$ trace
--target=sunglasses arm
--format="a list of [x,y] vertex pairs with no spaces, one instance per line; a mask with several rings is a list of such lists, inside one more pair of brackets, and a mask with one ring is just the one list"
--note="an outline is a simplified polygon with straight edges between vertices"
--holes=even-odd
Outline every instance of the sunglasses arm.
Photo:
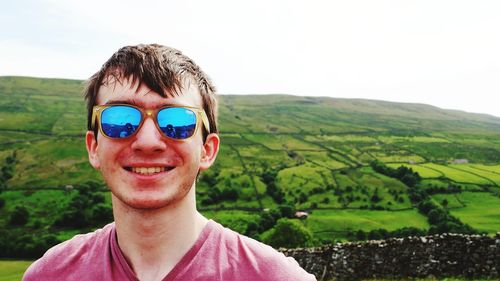
[[95,127],[97,119],[99,108],[97,107],[93,107],[93,108],[92,116],[91,121],[92,119],[91,126],[92,131]]

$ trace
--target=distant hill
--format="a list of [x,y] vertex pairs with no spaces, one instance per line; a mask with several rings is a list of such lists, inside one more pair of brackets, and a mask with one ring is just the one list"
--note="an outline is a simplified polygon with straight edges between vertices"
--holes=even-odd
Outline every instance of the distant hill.
[[[308,132],[312,133],[327,132],[336,133],[386,131],[395,130],[426,132],[431,131],[470,132],[500,132],[500,118],[489,115],[469,113],[455,110],[446,110],[430,105],[359,99],[346,99],[322,97],[304,97],[273,94],[275,95],[219,95],[220,103],[220,121],[223,132],[269,132],[269,131],[285,133],[300,132]],[[85,112],[69,111],[67,107],[56,107],[50,102],[57,99],[56,103],[69,105],[71,109],[84,107],[82,92],[84,81],[78,80],[33,78],[34,77],[0,77],[0,94],[3,100],[0,108],[0,112],[15,112],[27,117],[42,115],[47,111],[56,112],[68,115],[79,114],[74,117],[80,121],[86,117]],[[66,134],[48,127],[42,127],[48,132]],[[5,129],[10,128],[4,124],[0,128]],[[84,132],[85,126],[79,131]]]
[[[500,118],[489,115],[469,113],[455,110],[447,110],[428,105],[420,104],[400,103],[360,99],[345,99],[322,97],[304,97],[285,95],[247,95],[243,96],[235,95],[229,96],[221,95],[221,126],[227,126],[226,122],[241,125],[249,131],[268,131],[269,127],[279,128],[281,132],[294,132],[303,131],[316,133],[320,130],[333,133],[346,132],[366,132],[396,130],[417,131],[421,132],[432,131],[453,131],[466,132],[487,131],[500,132]],[[283,122],[283,117],[293,120],[293,122]],[[265,110],[265,114],[258,113]]]

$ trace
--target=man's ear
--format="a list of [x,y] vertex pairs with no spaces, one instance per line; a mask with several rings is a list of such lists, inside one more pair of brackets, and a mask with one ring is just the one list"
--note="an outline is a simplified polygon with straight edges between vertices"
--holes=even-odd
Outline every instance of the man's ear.
[[212,166],[215,160],[218,153],[219,149],[220,140],[218,135],[214,133],[210,133],[207,137],[205,142],[203,146],[202,153],[200,161],[200,170],[205,170]]
[[99,159],[97,155],[98,144],[96,138],[96,137],[93,131],[87,131],[86,136],[86,146],[88,154],[90,164],[96,169],[100,169],[100,163]]

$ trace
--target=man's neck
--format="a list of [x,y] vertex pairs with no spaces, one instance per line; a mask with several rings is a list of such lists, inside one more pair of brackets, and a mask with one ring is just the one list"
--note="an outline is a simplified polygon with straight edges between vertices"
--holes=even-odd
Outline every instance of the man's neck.
[[137,210],[125,205],[117,197],[112,197],[118,243],[121,250],[127,261],[140,280],[162,280],[180,260],[194,244],[205,226],[208,220],[197,211],[193,194],[188,194],[183,200],[160,209],[152,210]]

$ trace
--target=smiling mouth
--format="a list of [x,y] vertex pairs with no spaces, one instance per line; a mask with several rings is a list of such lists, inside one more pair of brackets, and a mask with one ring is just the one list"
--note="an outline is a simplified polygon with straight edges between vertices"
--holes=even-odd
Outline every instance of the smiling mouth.
[[157,174],[163,172],[172,170],[175,167],[124,167],[124,169],[130,172],[131,172],[143,175],[152,175]]

